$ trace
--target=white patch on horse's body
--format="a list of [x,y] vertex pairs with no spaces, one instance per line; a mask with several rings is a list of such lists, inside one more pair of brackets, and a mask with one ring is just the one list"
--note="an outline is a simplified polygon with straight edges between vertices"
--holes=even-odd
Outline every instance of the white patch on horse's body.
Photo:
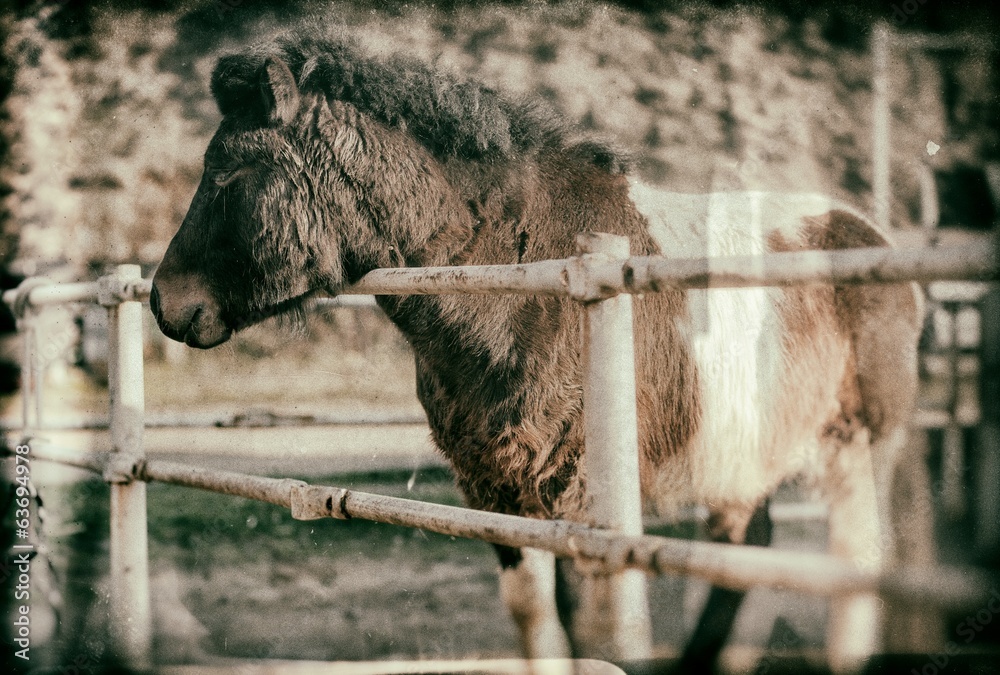
[[[783,346],[782,289],[773,288],[695,290],[687,291],[689,321],[681,330],[688,338],[698,371],[701,414],[698,431],[685,453],[659,467],[655,495],[659,509],[668,513],[684,503],[755,503],[785,478],[808,468],[820,467],[818,434],[825,417],[837,409],[835,385],[816,392],[815,419],[799,420],[801,428],[791,428],[780,406],[786,397],[791,356]],[[775,231],[787,241],[800,241],[804,217],[822,215],[839,206],[824,196],[750,192],[697,195],[664,192],[633,182],[630,197],[648,221],[650,235],[665,257],[689,258],[757,255],[769,252],[766,237]],[[840,372],[827,373],[830,383],[839,383],[843,365]]]

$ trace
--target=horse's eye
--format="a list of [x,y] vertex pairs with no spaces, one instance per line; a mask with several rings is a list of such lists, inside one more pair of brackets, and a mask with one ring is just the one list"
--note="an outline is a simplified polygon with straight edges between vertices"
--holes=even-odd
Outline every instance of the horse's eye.
[[222,187],[227,185],[233,181],[242,171],[239,169],[232,169],[230,170],[223,170],[217,171],[212,174],[211,179],[216,185]]

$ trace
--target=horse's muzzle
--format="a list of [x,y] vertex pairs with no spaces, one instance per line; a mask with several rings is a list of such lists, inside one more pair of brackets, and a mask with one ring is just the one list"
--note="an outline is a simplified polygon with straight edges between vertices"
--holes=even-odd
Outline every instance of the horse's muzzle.
[[150,298],[150,307],[160,329],[167,337],[197,348],[208,349],[224,342],[231,336],[232,330],[222,319],[219,305],[210,294],[200,278],[190,275],[162,277],[158,273],[153,282]]

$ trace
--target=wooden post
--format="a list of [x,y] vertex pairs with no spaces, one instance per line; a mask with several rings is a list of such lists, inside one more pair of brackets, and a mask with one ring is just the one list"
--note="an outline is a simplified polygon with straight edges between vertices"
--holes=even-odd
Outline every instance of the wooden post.
[[[586,448],[584,459],[591,525],[630,535],[642,535],[642,525],[635,378],[632,296],[625,294],[585,303],[583,316],[584,358],[584,392]],[[645,575],[636,569],[608,574],[593,574],[586,579],[583,616],[579,631],[586,643],[586,649],[595,656],[614,660],[650,658],[651,652],[651,634]],[[628,238],[603,234],[579,235],[577,241],[578,253],[626,259],[629,254]]]
[[149,585],[146,505],[146,484],[133,478],[130,467],[143,459],[144,397],[142,306],[139,301],[125,300],[127,284],[142,280],[139,265],[119,265],[113,274],[100,279],[99,302],[108,308],[109,324],[109,359],[110,431],[112,446],[112,466],[105,477],[111,484],[110,535],[111,582],[110,601],[110,629],[113,654],[127,667],[141,669],[149,665],[152,632]]

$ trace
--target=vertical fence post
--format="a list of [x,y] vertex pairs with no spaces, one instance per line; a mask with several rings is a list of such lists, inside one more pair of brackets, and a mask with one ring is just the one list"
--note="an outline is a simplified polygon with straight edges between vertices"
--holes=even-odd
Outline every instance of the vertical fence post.
[[33,317],[31,330],[33,371],[32,375],[33,383],[33,395],[34,419],[36,431],[44,428],[44,395],[46,368],[41,342],[40,332],[37,323],[37,317]]
[[891,153],[890,130],[891,119],[890,96],[890,57],[891,35],[889,26],[884,22],[877,23],[872,31],[873,85],[872,119],[873,139],[872,149],[873,169],[874,218],[876,224],[885,230],[891,229]]
[[976,531],[975,544],[977,561],[990,566],[996,571],[1000,569],[1000,288],[994,287],[980,300],[981,329],[980,360],[980,393],[981,418],[978,434],[979,445],[975,492],[975,516]]
[[948,420],[942,431],[942,479],[941,498],[943,510],[950,521],[962,517],[966,502],[966,492],[963,475],[965,460],[963,442],[963,431],[959,423],[958,410],[960,382],[959,363],[960,357],[958,319],[961,303],[944,301],[937,304],[949,319],[948,345],[945,352],[948,366],[948,395],[947,404]]
[[[583,316],[584,358],[584,406],[586,446],[584,457],[591,525],[639,536],[643,533],[640,490],[632,300],[631,295],[621,294],[614,297],[585,303]],[[588,577],[585,588],[583,625],[579,628],[594,656],[612,659],[643,659],[651,657],[651,634],[645,575],[636,569]],[[578,253],[601,255],[625,259],[629,254],[629,240],[624,237],[601,234],[584,234],[577,238]]]
[[126,285],[142,279],[139,265],[118,265],[113,274],[100,279],[100,302],[108,308],[109,326],[109,378],[112,460],[107,479],[111,484],[110,535],[111,561],[110,622],[111,639],[115,656],[127,666],[141,668],[149,665],[151,642],[151,616],[149,586],[146,505],[146,483],[132,479],[126,468],[143,459],[144,401],[142,306],[140,302],[122,299]]
[[22,434],[26,437],[39,426],[38,413],[38,399],[35,392],[38,385],[36,378],[38,371],[36,366],[37,356],[37,340],[35,311],[29,307],[24,307],[22,315],[18,317],[18,328],[23,341],[22,348],[21,374],[22,418]]

